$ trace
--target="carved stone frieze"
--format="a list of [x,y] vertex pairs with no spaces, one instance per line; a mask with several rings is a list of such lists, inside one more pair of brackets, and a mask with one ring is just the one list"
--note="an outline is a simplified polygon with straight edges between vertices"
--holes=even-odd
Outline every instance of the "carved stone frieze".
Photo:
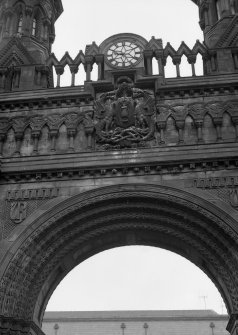
[[185,185],[187,187],[192,187],[204,189],[208,189],[223,188],[238,187],[238,176],[225,176],[223,177],[217,177],[203,178],[199,178],[186,180]]
[[85,151],[90,150],[102,150],[161,146],[201,144],[237,142],[238,136],[238,123],[237,100],[222,102],[212,101],[208,103],[174,104],[173,105],[157,103],[155,109],[155,101],[152,93],[135,88],[127,84],[122,84],[117,90],[102,94],[95,102],[94,107],[91,103],[87,106],[69,109],[67,113],[58,111],[51,114],[40,114],[27,117],[20,116],[11,118],[0,118],[0,154],[4,157],[24,156]]
[[59,194],[59,188],[37,188],[35,189],[28,189],[12,190],[7,192],[6,200],[10,201],[21,200],[33,200],[46,199],[50,199],[58,196]]
[[96,127],[96,135],[97,133],[96,144],[103,149],[118,148],[144,147],[154,136],[154,100],[148,92],[138,89],[133,88],[128,83],[123,83],[117,90],[103,95],[95,103],[96,115],[98,119]]
[[201,189],[208,192],[213,196],[218,197],[223,201],[231,205],[233,208],[238,209],[238,176],[228,176],[226,177],[220,177],[202,178],[190,180],[186,180],[185,183],[185,187],[189,187]]

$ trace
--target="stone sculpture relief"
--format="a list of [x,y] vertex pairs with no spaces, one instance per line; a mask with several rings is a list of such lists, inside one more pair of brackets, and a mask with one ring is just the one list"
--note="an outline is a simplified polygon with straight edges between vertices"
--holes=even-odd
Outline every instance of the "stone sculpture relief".
[[129,84],[123,83],[117,90],[104,94],[95,102],[96,116],[98,118],[98,122],[96,125],[96,144],[103,149],[114,149],[140,147],[145,147],[147,141],[153,139],[154,135],[154,101],[149,92],[134,88]]
[[182,104],[171,105],[155,103],[153,95],[149,92],[136,88],[124,83],[116,90],[101,95],[94,103],[83,108],[70,108],[68,112],[52,109],[52,114],[26,117],[0,118],[0,154],[4,157],[13,157],[26,156],[73,152],[83,152],[88,151],[163,146],[171,146],[197,144],[205,144],[221,142],[236,142],[238,138],[238,128],[237,109],[238,101],[234,100],[221,103],[213,101],[208,103]]
[[27,202],[25,201],[17,201],[11,203],[10,212],[10,218],[14,223],[18,224],[20,223],[26,218],[27,214]]

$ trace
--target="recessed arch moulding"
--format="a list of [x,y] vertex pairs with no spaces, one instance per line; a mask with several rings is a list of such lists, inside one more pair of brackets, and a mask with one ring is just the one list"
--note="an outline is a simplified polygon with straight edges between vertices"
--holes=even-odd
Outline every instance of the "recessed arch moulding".
[[[129,184],[104,187],[81,193],[70,198],[62,198],[60,202],[51,201],[39,211],[28,217],[24,225],[19,225],[1,248],[0,299],[0,315],[7,316],[8,324],[14,319],[14,325],[24,330],[28,329],[32,333],[41,334],[40,328],[45,308],[51,295],[58,284],[70,270],[82,261],[96,253],[114,247],[128,245],[147,245],[161,247],[175,252],[187,258],[205,272],[215,284],[224,299],[231,318],[228,330],[232,332],[238,310],[238,296],[237,223],[233,217],[224,212],[222,208],[216,206],[204,199],[181,190],[168,187],[145,184]],[[2,329],[7,325],[5,318],[1,325]]]

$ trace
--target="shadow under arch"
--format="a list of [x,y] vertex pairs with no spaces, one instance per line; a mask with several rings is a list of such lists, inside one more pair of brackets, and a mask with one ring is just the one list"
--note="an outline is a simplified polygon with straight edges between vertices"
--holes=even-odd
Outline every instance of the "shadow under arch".
[[9,258],[0,282],[1,287],[0,296],[0,314],[11,318],[24,320],[31,322],[40,327],[47,302],[59,282],[65,277],[68,272],[85,259],[99,252],[115,247],[129,245],[147,245],[161,247],[177,253],[188,259],[204,271],[214,283],[220,292],[226,304],[228,312],[231,316],[238,312],[238,273],[236,221],[221,209],[207,201],[184,191],[165,186],[142,184],[130,184],[104,187],[82,193],[64,200],[35,219],[16,239],[14,245],[8,252]]

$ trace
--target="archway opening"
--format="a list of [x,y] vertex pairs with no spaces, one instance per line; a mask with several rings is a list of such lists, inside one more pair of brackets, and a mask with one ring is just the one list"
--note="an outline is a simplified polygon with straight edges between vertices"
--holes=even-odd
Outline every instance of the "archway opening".
[[101,252],[91,257],[84,261],[72,270],[62,281],[58,286],[52,295],[47,306],[46,311],[96,311],[119,310],[200,310],[205,309],[213,310],[220,314],[226,314],[226,309],[221,296],[215,286],[211,281],[200,269],[183,257],[170,251],[154,247],[142,246],[127,246],[125,247],[120,247]]
[[[17,315],[18,319],[31,320],[37,327],[41,326],[45,309],[52,294],[62,279],[76,266],[90,257],[103,251],[122,246],[131,246],[138,245],[159,247],[176,253],[189,260],[203,271],[213,281],[224,300],[229,315],[235,315],[237,308],[237,260],[234,251],[236,247],[236,237],[234,233],[237,224],[235,220],[209,201],[181,190],[166,186],[145,184],[120,184],[83,192],[60,202],[50,202],[43,210],[28,219],[29,226],[24,232],[24,227],[19,226],[19,231],[23,229],[18,239],[14,234],[15,241],[12,260],[6,258],[2,267],[5,271],[1,284],[2,291],[5,291],[1,306],[2,310],[10,317]],[[14,287],[14,292],[22,292],[17,296],[12,294]],[[10,283],[6,278],[12,278]]]

